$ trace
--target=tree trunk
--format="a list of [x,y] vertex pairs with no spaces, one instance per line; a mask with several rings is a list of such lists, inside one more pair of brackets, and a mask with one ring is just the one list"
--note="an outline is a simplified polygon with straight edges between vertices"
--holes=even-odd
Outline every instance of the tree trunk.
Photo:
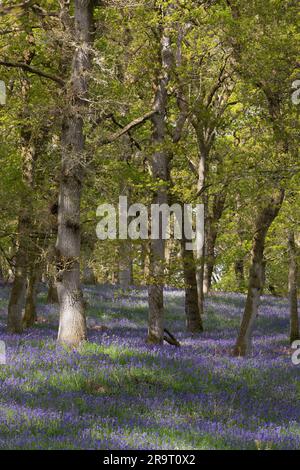
[[86,266],[83,270],[82,277],[82,283],[88,285],[94,285],[96,284],[96,280],[94,271],[93,270],[90,266]]
[[241,198],[241,193],[237,193],[235,200],[235,213],[237,236],[238,236],[237,247],[238,248],[236,258],[234,264],[235,279],[238,289],[241,290],[245,287],[245,258],[246,254],[243,247],[245,238],[247,234],[241,216],[242,205]]
[[142,264],[143,280],[143,284],[147,286],[150,274],[150,245],[149,241],[145,241],[142,245],[142,254],[141,252],[142,260]]
[[[15,268],[14,279],[9,301],[7,326],[9,331],[13,333],[22,333],[23,327],[23,313],[25,305],[25,301],[27,278],[28,260],[31,255],[32,249],[30,236],[33,232],[32,203],[34,175],[34,165],[36,157],[36,150],[33,142],[29,111],[27,103],[30,89],[30,83],[25,76],[21,81],[21,94],[24,101],[24,105],[21,116],[22,122],[20,134],[21,142],[22,172],[22,178],[24,183],[25,189],[18,219],[18,233],[17,250],[15,260]],[[30,48],[24,54],[24,59],[27,64],[30,64],[33,54]],[[33,41],[30,33],[28,37],[29,44]]]
[[245,280],[244,271],[244,259],[242,258],[235,260],[234,267],[235,275],[237,284],[240,290],[244,285]]
[[[148,337],[147,342],[155,344],[162,344],[164,335],[164,302],[163,298],[164,276],[165,246],[165,241],[163,238],[161,219],[159,225],[159,239],[155,240],[151,240],[150,249],[150,284],[148,288],[149,312]],[[166,134],[166,127],[167,87],[170,77],[170,69],[172,65],[172,54],[170,37],[168,35],[167,28],[162,28],[161,35],[160,49],[161,57],[161,75],[158,81],[154,105],[157,112],[152,116],[153,132],[152,137],[153,145],[161,148],[165,142]],[[156,184],[159,183],[158,188],[154,190],[153,204],[161,205],[168,202],[167,189],[167,182],[169,179],[169,161],[167,151],[163,149],[155,152],[152,156],[151,164],[152,170],[152,175]],[[165,181],[165,184],[160,184]]]
[[298,306],[297,285],[297,275],[298,271],[297,260],[297,250],[296,248],[294,232],[292,231],[288,235],[289,259],[289,274],[288,278],[289,286],[290,315],[290,342],[293,343],[293,341],[300,339],[299,330]]
[[269,204],[258,215],[255,226],[255,234],[253,239],[252,254],[252,258],[249,276],[248,291],[245,308],[239,333],[234,350],[234,355],[239,356],[244,356],[250,353],[251,347],[251,337],[255,319],[257,315],[258,307],[264,279],[264,256],[265,239],[270,226],[278,214],[284,198],[284,191],[280,190],[271,200]]
[[[132,245],[129,239],[121,239],[118,252],[118,257],[119,261],[118,266],[118,279],[119,283],[122,288],[127,289],[133,285],[133,274]],[[127,197],[127,203],[130,207],[130,201],[131,191],[124,182],[121,184],[120,191],[120,195]],[[124,159],[127,159],[127,162],[130,158],[130,154],[124,153]],[[124,139],[124,144],[129,147],[128,139]],[[130,216],[127,222],[130,222]]]
[[58,295],[57,288],[54,281],[51,278],[49,281],[48,288],[47,299],[47,303],[51,304],[55,304],[58,303]]
[[57,285],[60,310],[60,318],[58,336],[58,342],[74,347],[86,339],[87,330],[83,299],[80,282],[80,207],[83,176],[84,130],[83,130],[84,122],[83,118],[88,88],[88,74],[91,67],[90,53],[93,31],[93,8],[94,2],[90,0],[74,0],[75,14],[74,42],[76,46],[73,58],[70,84],[66,99],[71,99],[70,107],[65,112],[62,130],[62,163],[58,213],[58,231],[56,247],[57,257]]
[[207,212],[208,212],[205,223],[205,257],[204,274],[203,289],[204,295],[208,293],[211,287],[212,281],[212,277],[216,259],[215,251],[215,247],[218,234],[218,224],[222,216],[224,210],[225,202],[225,195],[219,194],[214,197],[213,202],[213,206],[211,210],[211,214],[209,214],[209,208],[207,203]]
[[[197,192],[200,197],[200,201],[204,204],[204,217],[206,220],[207,203],[207,199],[204,195],[206,178],[207,160],[207,150],[200,136],[202,130],[196,129],[199,148],[199,158],[198,173]],[[197,263],[196,274],[198,294],[198,307],[201,317],[204,313],[204,291],[203,287],[204,283],[205,245],[205,235],[204,237],[204,242],[202,247],[198,253],[197,249]]]
[[[208,294],[211,289],[212,282],[212,278],[215,262],[215,258],[213,252],[209,250],[209,251],[205,252],[207,253],[205,259],[204,270],[203,289],[203,293],[204,295]],[[210,247],[209,247],[207,248],[212,248]]]
[[[148,336],[147,342],[154,344],[163,344],[164,326],[164,301],[163,296],[165,267],[164,265],[165,245],[165,241],[162,237],[162,233],[160,230],[160,239],[151,240],[150,251],[150,284],[148,288],[149,313]],[[153,203],[156,204],[162,204],[167,202],[167,198],[166,191],[162,190],[158,191],[157,196]],[[157,153],[154,158],[159,158]],[[162,160],[164,158],[161,152]],[[157,163],[153,163],[154,167]]]
[[27,238],[26,234],[27,226],[24,219],[20,218],[19,221],[19,245],[16,258],[14,273],[14,279],[10,295],[8,307],[8,312],[7,327],[9,332],[20,334],[23,330],[23,311],[25,303],[26,289],[26,271],[27,267],[26,254],[26,242]]
[[125,289],[127,289],[131,286],[133,285],[133,263],[130,255],[131,247],[129,246],[125,247],[122,260],[121,258],[119,264],[119,282],[121,287]]
[[39,274],[35,262],[30,268],[30,270],[27,282],[27,288],[25,304],[25,311],[23,319],[23,324],[25,328],[33,326],[37,319],[36,306],[37,290],[39,279]]
[[181,245],[181,252],[183,264],[184,277],[185,285],[185,303],[186,325],[187,331],[193,333],[202,332],[203,330],[202,319],[199,311],[198,300],[198,295],[196,275],[196,268],[194,256],[192,250],[187,250],[185,244],[186,240],[182,240]]

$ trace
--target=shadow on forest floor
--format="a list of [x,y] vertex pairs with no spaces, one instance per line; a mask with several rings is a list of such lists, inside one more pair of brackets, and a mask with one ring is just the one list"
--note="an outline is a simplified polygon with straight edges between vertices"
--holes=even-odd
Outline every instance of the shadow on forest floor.
[[0,448],[43,449],[76,448],[109,449],[212,449],[300,448],[299,369],[292,365],[287,339],[288,325],[288,307],[285,299],[263,298],[256,327],[253,355],[247,359],[232,358],[230,353],[236,336],[243,308],[244,297],[236,294],[213,294],[206,299],[205,332],[194,337],[184,331],[184,299],[182,290],[166,290],[166,323],[182,343],[181,348],[149,346],[145,344],[147,320],[147,292],[143,289],[134,289],[129,292],[107,286],[86,287],[85,293],[88,303],[89,342],[84,344],[78,351],[68,351],[56,346],[58,307],[46,305],[44,288],[39,294],[38,323],[21,337],[7,334],[4,327],[8,294],[8,288],[1,288],[0,337],[7,344],[7,365],[0,367]]

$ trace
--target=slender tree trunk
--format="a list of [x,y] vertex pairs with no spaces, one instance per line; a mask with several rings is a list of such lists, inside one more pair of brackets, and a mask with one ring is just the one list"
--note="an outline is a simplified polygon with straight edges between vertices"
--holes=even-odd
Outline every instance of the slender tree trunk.
[[[150,251],[150,284],[148,288],[149,313],[148,336],[148,342],[150,343],[159,344],[163,342],[164,326],[164,301],[163,296],[165,265],[164,267],[165,245],[165,241],[162,237],[162,230],[159,239],[151,240]],[[167,197],[166,190],[160,189],[157,194],[157,196],[153,202],[155,204],[162,204],[167,203]],[[155,154],[154,159],[160,159],[159,155]],[[161,153],[161,161],[164,158],[163,153]],[[157,162],[152,165],[156,166]]]
[[207,251],[207,254],[205,259],[206,261],[204,267],[203,291],[204,295],[208,294],[211,289],[213,272],[215,263],[215,259],[214,255],[212,251]]
[[290,315],[290,342],[300,339],[299,330],[298,305],[297,286],[297,276],[298,272],[297,259],[297,248],[296,248],[294,232],[292,231],[288,235],[289,259],[289,274],[288,278],[289,286]]
[[244,259],[242,258],[235,260],[234,267],[235,275],[237,284],[240,290],[243,286],[245,281],[244,270]]
[[[36,157],[36,150],[33,141],[28,105],[28,98],[30,87],[30,83],[26,76],[21,81],[21,94],[24,101],[24,106],[21,117],[23,121],[20,134],[21,140],[22,174],[25,190],[18,218],[18,234],[17,251],[15,259],[15,274],[8,307],[8,317],[7,326],[9,331],[13,333],[22,333],[23,327],[23,313],[25,305],[25,300],[27,281],[28,260],[32,249],[30,236],[33,231],[32,206],[32,196],[34,177],[34,165]],[[24,59],[27,64],[31,62],[34,52],[29,49],[24,54]],[[29,44],[31,41],[32,35],[28,34]]]
[[[118,279],[120,286],[126,289],[133,285],[133,274],[132,245],[129,239],[125,239],[120,241],[118,257],[119,261],[118,266],[119,271],[118,274]],[[131,192],[129,187],[123,182],[120,188],[120,194],[127,197],[127,203],[129,207],[130,201]],[[130,160],[131,154],[124,152],[124,160]],[[124,145],[130,148],[129,145],[128,138],[124,139]],[[130,217],[129,220],[130,223]]]
[[236,195],[235,208],[236,215],[235,216],[237,228],[238,241],[237,244],[238,249],[237,256],[234,263],[234,268],[236,283],[240,291],[245,287],[245,257],[246,253],[244,252],[243,243],[245,239],[246,233],[241,217],[241,207],[242,209],[241,195],[239,193]]
[[7,323],[8,331],[14,333],[22,333],[23,329],[23,317],[25,304],[30,251],[32,251],[31,240],[32,226],[32,212],[30,209],[30,196],[24,198],[24,205],[21,209],[19,216],[18,231],[18,245],[15,260],[14,278],[8,306],[8,321]]
[[207,203],[207,215],[205,223],[205,254],[204,277],[203,288],[204,294],[208,293],[211,287],[212,281],[212,277],[216,259],[215,251],[215,247],[218,234],[218,224],[222,216],[224,210],[225,202],[225,195],[221,194],[214,197],[211,212],[209,215],[209,208]]
[[284,191],[280,190],[271,200],[267,207],[264,208],[257,217],[255,228],[256,228],[253,240],[252,253],[252,258],[249,276],[248,291],[245,308],[239,333],[234,350],[234,355],[239,356],[244,356],[250,353],[251,347],[252,331],[257,314],[260,297],[262,291],[264,279],[264,256],[265,239],[270,226],[278,214],[284,198]]
[[[160,222],[159,239],[155,240],[151,240],[150,251],[150,284],[148,288],[149,314],[148,333],[148,337],[147,341],[150,343],[159,344],[163,343],[164,329],[164,301],[163,297],[164,279],[165,243],[163,237],[161,219]],[[166,127],[167,87],[170,77],[170,70],[173,62],[172,57],[171,42],[167,32],[167,28],[162,28],[160,48],[161,52],[161,75],[158,81],[154,106],[157,112],[152,116],[153,131],[152,140],[154,146],[162,147],[165,141],[166,135]],[[152,203],[160,205],[168,202],[167,187],[167,183],[169,179],[169,158],[165,149],[154,152],[151,163],[153,180],[160,185],[154,190],[155,194]],[[160,182],[165,182],[164,186]]]
[[194,256],[193,251],[186,249],[186,240],[182,240],[181,245],[181,252],[183,264],[184,277],[185,285],[185,303],[186,325],[187,331],[193,333],[202,332],[203,330],[202,319],[199,311],[198,300],[198,295],[196,275],[196,268]]
[[18,231],[19,237],[19,244],[15,260],[14,279],[10,295],[8,307],[8,314],[7,327],[9,332],[21,334],[23,330],[23,311],[25,303],[26,289],[27,259],[26,245],[28,237],[27,236],[27,225],[25,217],[19,217],[19,227]]
[[[207,203],[207,199],[204,194],[207,174],[206,175],[207,163],[207,150],[205,146],[200,135],[202,130],[196,129],[199,148],[199,158],[198,173],[197,192],[200,196],[200,200],[204,206],[204,219],[206,219]],[[204,313],[204,291],[203,287],[204,283],[204,276],[205,254],[205,233],[204,235],[204,243],[199,253],[197,250],[197,265],[196,274],[198,294],[198,307],[201,317]]]
[[216,232],[212,214],[209,214],[209,207],[207,207],[207,215],[205,219],[205,236],[204,253],[205,257],[203,277],[203,293],[204,295],[208,293],[211,287],[212,280],[212,276],[215,262],[215,245],[217,233]]
[[131,247],[127,245],[127,250],[125,246],[125,252],[122,259],[120,259],[119,266],[119,280],[120,286],[126,289],[133,285],[133,264],[130,251],[131,251]]
[[148,283],[148,282],[150,274],[150,245],[149,241],[145,241],[142,246],[142,260],[143,278],[143,282],[146,286]]
[[60,310],[60,318],[58,336],[58,342],[72,346],[76,346],[86,339],[87,332],[83,298],[80,282],[80,207],[83,176],[84,130],[83,131],[84,122],[83,118],[88,88],[88,74],[91,67],[90,52],[93,33],[93,8],[94,2],[90,0],[74,0],[75,25],[74,32],[74,42],[76,46],[73,56],[70,87],[67,93],[71,98],[70,106],[65,112],[62,130],[62,163],[58,213],[58,231],[56,247],[57,255],[57,285]]
[[37,319],[36,307],[37,289],[39,281],[39,273],[36,265],[33,263],[30,268],[30,270],[27,282],[27,288],[25,304],[25,311],[23,319],[23,324],[25,328],[33,326]]
[[[256,224],[256,232],[254,236],[252,252],[252,262],[249,276],[248,291],[245,309],[237,341],[234,350],[236,356],[245,356],[251,351],[251,339],[254,322],[257,315],[258,305],[261,293],[264,285],[266,264],[264,258],[264,251],[265,239],[270,226],[279,213],[284,197],[284,189],[278,189],[274,194],[268,205],[262,210],[257,219]],[[261,88],[268,102],[269,114],[272,124],[276,147],[278,154],[282,153],[287,154],[289,150],[287,135],[283,126],[280,106],[280,102],[277,97],[268,86],[261,84]]]
[[172,240],[170,237],[167,241],[166,239],[165,248],[165,266],[166,274],[168,275],[170,271],[172,259],[173,246],[172,245]]
[[51,304],[55,304],[58,303],[58,295],[57,288],[53,279],[50,279],[48,284],[47,303]]

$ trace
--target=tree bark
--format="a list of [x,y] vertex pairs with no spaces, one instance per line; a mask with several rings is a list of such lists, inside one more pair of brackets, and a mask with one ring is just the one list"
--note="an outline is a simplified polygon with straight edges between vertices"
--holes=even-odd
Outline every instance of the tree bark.
[[91,67],[90,52],[93,33],[93,8],[94,2],[90,0],[74,0],[75,11],[74,41],[76,45],[72,62],[70,83],[66,98],[71,100],[70,106],[65,112],[62,130],[62,162],[58,214],[58,231],[56,247],[57,257],[57,285],[60,310],[60,316],[58,336],[58,342],[74,347],[78,346],[87,336],[86,322],[83,298],[80,282],[80,207],[83,178],[84,130],[84,109],[86,105],[85,99],[88,91],[88,74]]
[[196,268],[194,256],[193,251],[187,250],[185,245],[186,241],[183,239],[181,243],[181,252],[183,264],[183,268],[185,285],[185,303],[186,325],[187,331],[193,333],[202,332],[203,328],[202,319],[199,310],[198,299],[198,295],[196,275]]
[[234,355],[239,356],[246,356],[251,350],[251,338],[255,319],[257,315],[258,308],[260,297],[262,291],[264,279],[264,256],[265,239],[268,231],[272,223],[278,214],[284,198],[284,190],[278,190],[269,203],[259,214],[256,220],[252,249],[252,258],[249,276],[248,291],[245,308],[239,333],[234,350]]
[[299,330],[298,306],[297,285],[298,266],[297,265],[297,248],[296,248],[294,232],[292,231],[288,235],[289,258],[289,273],[288,277],[289,289],[290,315],[290,343],[293,343],[293,341],[300,339]]
[[[206,219],[207,203],[207,199],[204,194],[207,175],[207,160],[208,152],[202,140],[201,133],[201,129],[197,128],[196,129],[197,138],[199,149],[198,179],[197,186],[197,192],[204,207],[204,219]],[[196,273],[198,296],[198,307],[201,317],[204,313],[204,287],[203,289],[204,281],[204,266],[205,262],[204,258],[205,254],[205,233],[204,235],[204,242],[200,252],[197,252],[197,262]]]
[[[164,279],[165,243],[162,232],[161,221],[160,219],[159,239],[151,240],[150,249],[150,284],[148,288],[149,313],[148,334],[147,342],[155,344],[162,344],[164,335],[164,301],[163,297]],[[153,130],[152,139],[153,145],[161,148],[165,142],[166,134],[166,123],[165,123],[167,107],[167,88],[170,77],[170,70],[173,62],[170,38],[166,27],[161,27],[160,51],[161,67],[161,75],[158,81],[154,105],[156,112],[152,117]],[[151,160],[152,174],[154,181],[158,188],[154,190],[153,204],[161,205],[168,202],[167,187],[167,183],[169,180],[169,158],[166,150],[162,149],[154,152]]]
[[39,273],[37,267],[35,263],[31,265],[29,274],[27,282],[27,288],[25,304],[25,311],[23,319],[23,324],[25,328],[33,326],[37,319],[36,304],[37,293],[37,289],[39,281]]

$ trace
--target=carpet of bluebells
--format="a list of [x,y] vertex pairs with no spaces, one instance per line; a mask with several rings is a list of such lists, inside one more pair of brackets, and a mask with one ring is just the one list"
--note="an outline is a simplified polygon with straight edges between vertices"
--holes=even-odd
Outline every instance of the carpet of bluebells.
[[125,292],[116,287],[100,286],[84,288],[88,305],[88,320],[89,342],[71,352],[56,345],[58,310],[56,305],[47,305],[45,287],[40,288],[38,310],[38,324],[21,336],[6,334],[5,327],[9,287],[0,285],[0,340],[5,341],[7,350],[7,365],[0,365],[0,449],[7,449],[271,449],[300,449],[300,393],[299,378],[300,368],[291,363],[291,350],[288,343],[288,305],[285,299],[263,298],[256,324],[252,356],[247,359],[233,358],[231,354],[243,309],[244,297],[240,295],[216,293],[206,299],[205,333],[192,336],[184,332],[184,298],[181,290],[166,290],[167,326],[179,339],[183,346],[176,348],[166,344],[162,347],[145,345],[147,318],[147,291],[138,287]]

